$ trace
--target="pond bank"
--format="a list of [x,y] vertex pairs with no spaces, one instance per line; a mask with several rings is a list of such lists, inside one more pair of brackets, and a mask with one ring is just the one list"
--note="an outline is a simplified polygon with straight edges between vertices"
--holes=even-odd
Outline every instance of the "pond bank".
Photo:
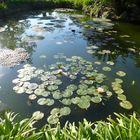
[[122,21],[136,23],[140,23],[140,8],[135,4],[130,4],[129,7],[125,8],[122,12],[118,14],[115,8],[112,3],[105,3],[99,2],[101,3],[96,2],[92,3],[88,2],[87,4],[84,4],[83,1],[80,3],[76,3],[72,1],[67,0],[59,1],[55,1],[51,0],[53,1],[14,1],[10,2],[8,1],[4,3],[0,4],[0,18],[4,18],[9,17],[15,14],[26,11],[37,10],[41,10],[59,8],[69,8],[74,9],[83,10],[84,13],[92,17],[96,17],[105,18],[113,20],[117,20]]
[[73,8],[72,4],[68,3],[65,3],[63,2],[59,4],[53,2],[47,1],[49,2],[45,2],[41,1],[43,2],[9,2],[4,4],[2,8],[0,6],[0,19],[7,18],[12,16],[16,14],[20,14],[26,12],[24,11],[40,10],[52,9],[57,8]]

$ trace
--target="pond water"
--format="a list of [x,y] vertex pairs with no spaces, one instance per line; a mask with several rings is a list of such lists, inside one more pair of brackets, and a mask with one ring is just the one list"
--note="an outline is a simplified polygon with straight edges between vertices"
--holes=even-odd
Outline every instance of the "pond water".
[[[140,113],[140,92],[139,94],[140,74],[140,26],[124,23],[111,23],[107,21],[96,19],[93,20],[76,13],[64,13],[56,11],[41,11],[37,12],[33,12],[17,17],[5,20],[6,21],[0,21],[0,27],[4,28],[4,30],[0,32],[0,47],[5,48],[14,49],[19,47],[25,49],[30,55],[29,59],[13,67],[0,66],[0,97],[1,103],[0,112],[3,108],[8,109],[20,114],[22,118],[32,116],[33,112],[40,111],[44,113],[44,118],[38,122],[40,126],[46,123],[52,109],[56,108],[58,109],[54,115],[59,115],[59,117],[53,117],[49,120],[54,122],[58,119],[63,123],[67,121],[73,122],[73,121],[77,122],[82,120],[85,118],[90,121],[103,120],[109,115],[113,115],[114,112],[118,112],[130,114],[134,110]],[[27,91],[23,89],[17,90],[19,83],[15,80],[13,84],[12,82],[12,81],[19,76],[23,81],[20,86],[21,88],[25,82],[29,81],[37,84],[32,85],[32,90],[28,90],[28,94],[26,93]],[[38,85],[43,85],[42,92],[46,92],[43,95],[37,91],[33,94]],[[27,80],[23,80],[25,71],[29,73]],[[35,70],[41,70],[35,76]],[[36,99],[30,101],[29,96]],[[48,99],[47,102],[44,98]],[[14,86],[16,90],[13,90]]]

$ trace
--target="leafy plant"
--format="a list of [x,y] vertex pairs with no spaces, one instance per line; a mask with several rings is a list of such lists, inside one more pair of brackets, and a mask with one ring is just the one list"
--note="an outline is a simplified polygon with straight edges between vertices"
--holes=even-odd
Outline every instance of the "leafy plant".
[[39,138],[42,133],[43,132],[39,132],[35,133],[35,128],[33,126],[34,123],[36,122],[35,117],[33,117],[29,119],[27,118],[28,119],[24,119],[21,121],[15,122],[15,118],[17,117],[17,113],[16,116],[14,113],[10,112],[9,113],[5,113],[4,119],[0,118],[0,140],[22,140],[20,139],[25,140],[35,140],[39,139]]
[[106,119],[108,120],[106,121],[98,121],[93,123],[89,122],[85,119],[84,118],[83,122],[79,122],[79,123],[78,127],[74,122],[72,123],[66,122],[63,128],[59,122],[55,125],[51,125],[47,124],[42,128],[36,132],[34,127],[33,126],[36,121],[36,120],[35,114],[40,115],[39,114],[39,112],[37,112],[30,118],[25,119],[21,121],[15,121],[16,116],[18,116],[13,113],[6,113],[4,119],[0,118],[0,139],[3,140],[79,140],[83,139],[88,140],[94,139],[99,140],[136,140],[140,139],[140,129],[139,131],[140,125],[140,121],[137,117],[136,113],[134,113],[128,117],[122,114],[119,114],[115,113],[116,117],[116,119],[115,120],[110,117]]
[[4,3],[0,3],[0,10],[5,9],[7,9],[7,5]]

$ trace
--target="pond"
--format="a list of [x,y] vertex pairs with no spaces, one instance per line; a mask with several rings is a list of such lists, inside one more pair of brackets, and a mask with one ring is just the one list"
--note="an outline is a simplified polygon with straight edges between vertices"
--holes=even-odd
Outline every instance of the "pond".
[[22,59],[20,64],[8,65],[10,58],[6,59],[5,64],[0,64],[0,111],[8,109],[20,114],[21,118],[30,117],[35,111],[40,111],[44,114],[44,118],[38,122],[40,126],[47,123],[53,124],[59,121],[63,124],[67,121],[76,122],[83,120],[85,118],[90,121],[103,120],[109,115],[113,115],[114,112],[130,114],[134,110],[140,113],[140,95],[139,91],[140,75],[140,26],[126,23],[121,23],[117,22],[113,23],[107,20],[96,19],[92,19],[74,11],[67,13],[57,10],[52,11],[43,11],[31,12],[9,19],[0,22],[0,48],[3,49],[7,48],[13,50],[17,48],[23,48],[28,52],[29,56],[24,62]]

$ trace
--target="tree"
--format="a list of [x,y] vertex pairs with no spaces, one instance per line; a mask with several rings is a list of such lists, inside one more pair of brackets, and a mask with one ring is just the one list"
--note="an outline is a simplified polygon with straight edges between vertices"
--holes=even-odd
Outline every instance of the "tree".
[[116,11],[117,15],[120,15],[125,9],[126,11],[126,0],[113,0],[113,4]]

